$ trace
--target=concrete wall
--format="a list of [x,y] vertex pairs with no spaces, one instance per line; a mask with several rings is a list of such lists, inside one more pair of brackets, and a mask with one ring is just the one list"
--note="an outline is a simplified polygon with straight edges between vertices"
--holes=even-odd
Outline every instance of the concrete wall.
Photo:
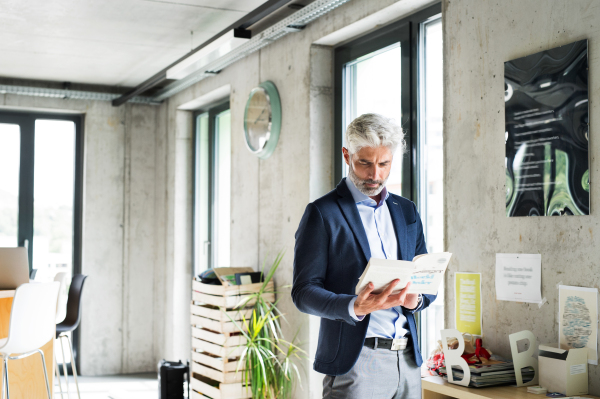
[[107,102],[66,100],[18,96],[2,94],[0,98],[0,106],[18,110],[64,111],[84,113],[85,117],[84,132],[85,137],[83,223],[83,273],[89,276],[86,282],[83,301],[84,312],[81,327],[81,373],[87,375],[124,373],[154,370],[157,356],[162,350],[160,341],[155,341],[157,326],[165,324],[162,315],[154,311],[161,293],[156,288],[155,269],[162,264],[157,260],[156,231],[164,228],[164,220],[151,218],[158,204],[155,194],[161,172],[156,166],[155,155],[161,143],[158,133],[161,123],[159,119],[161,107],[129,104],[117,109]]
[[[443,0],[445,85],[444,134],[445,171],[444,182],[447,249],[455,255],[445,282],[452,287],[454,273],[458,271],[482,272],[483,318],[484,344],[503,356],[510,356],[508,334],[529,329],[543,342],[557,342],[558,291],[555,286],[561,281],[567,285],[599,287],[600,277],[598,259],[600,255],[600,214],[592,209],[592,215],[555,218],[509,218],[505,217],[504,124],[503,62],[582,39],[589,39],[589,61],[590,129],[592,136],[600,130],[600,119],[594,117],[600,110],[600,3],[596,1],[533,1]],[[542,257],[542,294],[549,302],[540,308],[535,304],[495,301],[494,274],[496,253],[540,253]],[[600,153],[600,141],[591,139],[590,144],[590,176],[598,176],[598,166],[595,156]],[[600,368],[589,365],[590,394],[600,395]],[[454,325],[454,289],[446,290],[446,318],[449,328]],[[592,203],[600,194],[600,186],[591,184]]]

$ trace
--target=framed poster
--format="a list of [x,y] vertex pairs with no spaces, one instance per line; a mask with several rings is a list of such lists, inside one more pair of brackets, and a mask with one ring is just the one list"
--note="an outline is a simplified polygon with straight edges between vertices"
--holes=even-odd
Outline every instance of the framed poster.
[[508,217],[525,216],[590,215],[589,158],[588,153],[589,131],[588,82],[588,44],[586,39],[577,42],[510,61],[505,63],[505,128],[506,213]]

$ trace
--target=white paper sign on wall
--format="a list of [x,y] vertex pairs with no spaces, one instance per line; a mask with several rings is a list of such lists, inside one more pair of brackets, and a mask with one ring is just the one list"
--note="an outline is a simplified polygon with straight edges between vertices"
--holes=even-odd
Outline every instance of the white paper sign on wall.
[[[509,338],[513,361],[517,384],[518,387],[538,384],[538,360],[533,357],[538,348],[536,342],[537,341],[535,336],[530,330],[526,330],[509,335]],[[534,379],[523,384],[522,369],[526,367],[532,367],[534,370]],[[526,351],[520,352],[518,350],[517,342],[523,340],[529,340],[529,346]]]
[[[470,374],[470,369],[467,363],[461,356],[463,354],[465,346],[462,334],[457,329],[446,329],[441,331],[442,351],[443,349],[445,364],[449,382],[459,385],[465,386],[469,385],[471,373]],[[462,380],[455,382],[452,371],[452,366],[460,366],[462,369],[464,374]],[[448,349],[448,338],[456,338],[458,341],[458,349]]]

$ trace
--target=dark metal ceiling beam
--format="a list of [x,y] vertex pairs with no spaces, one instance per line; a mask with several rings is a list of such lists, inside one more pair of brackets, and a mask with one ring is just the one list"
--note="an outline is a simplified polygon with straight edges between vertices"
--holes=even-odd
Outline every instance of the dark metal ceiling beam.
[[245,30],[250,26],[269,15],[292,0],[268,0],[260,6],[209,39],[198,46],[182,57],[148,79],[130,91],[112,101],[112,106],[119,106],[164,81],[168,70],[194,54],[219,38],[228,32],[234,29],[236,37],[243,37],[248,38],[249,32]]

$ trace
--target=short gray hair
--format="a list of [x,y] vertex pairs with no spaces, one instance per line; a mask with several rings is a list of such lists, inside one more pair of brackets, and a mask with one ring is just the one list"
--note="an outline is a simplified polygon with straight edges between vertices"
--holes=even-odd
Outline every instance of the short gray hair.
[[348,125],[345,135],[345,140],[347,148],[350,154],[354,154],[364,147],[377,147],[384,146],[390,148],[393,155],[400,144],[403,154],[406,150],[406,144],[403,129],[392,119],[378,114],[370,113],[361,115],[355,119]]

